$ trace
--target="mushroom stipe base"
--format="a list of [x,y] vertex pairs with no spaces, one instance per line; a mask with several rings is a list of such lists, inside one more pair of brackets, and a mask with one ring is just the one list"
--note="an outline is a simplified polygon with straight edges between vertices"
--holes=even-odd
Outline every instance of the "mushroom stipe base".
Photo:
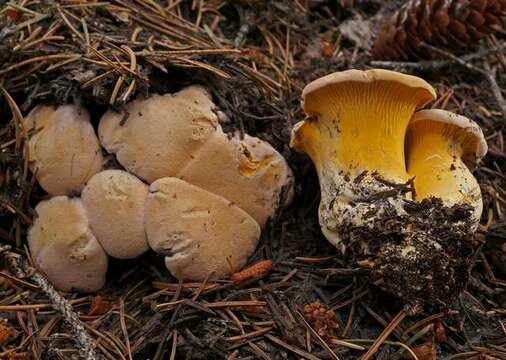
[[444,310],[452,307],[461,291],[465,289],[472,264],[472,237],[468,236],[470,224],[468,220],[473,212],[470,206],[456,205],[450,208],[443,205],[441,199],[431,198],[418,202],[405,201],[404,208],[407,214],[399,215],[385,211],[379,216],[375,216],[373,222],[365,226],[344,225],[349,228],[341,233],[350,234],[342,240],[348,254],[347,261],[353,264],[358,263],[370,269],[371,282],[376,286],[402,300],[408,313],[417,314],[427,310]]

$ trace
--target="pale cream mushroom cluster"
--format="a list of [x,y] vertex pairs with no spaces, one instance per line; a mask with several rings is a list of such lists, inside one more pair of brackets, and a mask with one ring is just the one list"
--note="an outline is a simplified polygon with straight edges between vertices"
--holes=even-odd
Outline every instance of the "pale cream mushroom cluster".
[[322,231],[326,238],[343,252],[350,248],[359,264],[372,268],[378,285],[408,301],[424,301],[445,302],[461,289],[467,277],[469,259],[466,254],[466,240],[477,228],[483,208],[479,185],[471,172],[487,151],[487,145],[480,127],[471,120],[444,110],[417,110],[437,96],[430,84],[418,77],[381,69],[366,70],[349,70],[330,74],[307,84],[302,93],[302,106],[307,118],[293,126],[291,146],[309,155],[317,169],[321,190],[319,218]]
[[[35,108],[25,119],[25,129],[29,137],[28,156],[33,171],[42,188],[54,197],[43,201],[35,208],[37,215],[28,235],[28,242],[35,264],[59,290],[97,291],[105,282],[108,255],[122,260],[138,257],[149,248],[165,256],[165,265],[174,276],[183,280],[199,280],[222,277],[242,268],[257,245],[262,228],[280,206],[286,206],[291,201],[293,181],[292,173],[284,158],[268,142],[246,135],[242,138],[226,134],[219,123],[215,107],[208,92],[202,86],[190,86],[175,94],[155,95],[127,103],[120,112],[108,111],[101,118],[96,137],[88,112],[83,108],[71,105],[56,107],[43,106]],[[124,169],[105,169],[101,146],[115,157]]]

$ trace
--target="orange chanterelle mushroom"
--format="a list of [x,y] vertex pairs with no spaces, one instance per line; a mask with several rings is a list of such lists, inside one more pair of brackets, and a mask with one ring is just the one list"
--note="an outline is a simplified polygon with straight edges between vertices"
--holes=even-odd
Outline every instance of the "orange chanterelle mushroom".
[[413,117],[409,126],[406,141],[407,163],[407,169],[410,176],[414,177],[414,185],[416,192],[415,199],[419,201],[432,197],[441,198],[446,206],[461,205],[469,205],[472,209],[472,228],[476,229],[479,223],[483,207],[479,184],[471,172],[487,151],[487,144],[481,129],[476,123],[466,117],[443,110],[434,109],[418,111]]
[[[387,211],[402,213],[402,201],[405,197],[403,193],[396,192],[390,183],[406,183],[409,179],[405,164],[404,145],[406,130],[411,117],[416,109],[435,98],[435,92],[429,84],[420,78],[386,70],[349,70],[331,74],[312,82],[305,87],[302,94],[302,105],[307,118],[294,126],[291,143],[292,147],[309,155],[316,167],[320,182],[322,196],[319,211],[319,215],[322,231],[330,242],[342,248],[340,228],[345,221],[356,226],[375,220],[372,214]],[[391,196],[386,197],[382,203],[378,204],[371,201],[375,194],[391,190]]]
[[478,160],[484,156],[487,148],[481,129],[469,119],[441,110],[416,110],[435,98],[435,91],[428,83],[417,77],[380,69],[363,71],[351,70],[331,74],[314,81],[305,87],[302,94],[302,106],[307,118],[293,126],[291,146],[309,155],[317,170],[321,191],[319,219],[323,235],[342,251],[352,253],[347,258],[356,265],[367,268],[375,285],[403,299],[409,306],[411,312],[419,311],[423,303],[444,307],[450,304],[465,286],[470,269],[472,249],[471,235],[476,230],[482,210],[482,201],[479,185],[471,173]]

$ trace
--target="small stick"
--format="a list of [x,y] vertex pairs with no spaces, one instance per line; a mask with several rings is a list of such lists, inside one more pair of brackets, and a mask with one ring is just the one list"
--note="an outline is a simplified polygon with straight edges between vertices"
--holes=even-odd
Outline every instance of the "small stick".
[[365,355],[360,360],[367,360],[371,359],[373,355],[377,352],[380,346],[384,343],[387,338],[395,329],[402,321],[407,315],[406,310],[401,310],[384,330],[380,335],[374,342]]
[[64,319],[70,326],[75,335],[74,339],[80,350],[80,354],[83,359],[92,360],[99,359],[95,351],[92,340],[86,331],[79,317],[73,310],[71,306],[65,298],[58,293],[46,279],[39,274],[35,272],[31,277],[34,282],[43,290],[50,299],[55,309],[56,310],[61,313]]
[[486,71],[484,74],[491,86],[491,89],[502,112],[504,117],[506,117],[506,102],[502,94],[502,93],[501,89],[497,83],[496,78],[496,69],[491,69],[488,63],[486,62],[485,61],[484,66]]
[[124,301],[121,297],[120,300],[120,326],[124,336],[128,357],[129,360],[132,360],[132,354],[130,344],[127,327],[126,328],[125,314]]
[[311,326],[306,320],[302,314],[298,311],[296,311],[296,313],[302,321],[304,326],[308,329],[313,336],[319,341],[322,346],[327,352],[334,360],[340,360],[340,359],[325,341]]
[[11,65],[4,68],[0,69],[0,76],[20,67],[33,63],[37,63],[37,62],[50,60],[57,59],[63,59],[74,58],[80,56],[80,54],[75,53],[71,53],[69,54],[55,54],[39,56],[28,59]]
[[178,336],[177,329],[175,329],[173,333],[172,340],[172,345],[171,352],[169,360],[175,360],[176,353],[177,347],[177,340]]
[[[453,60],[427,60],[416,62],[408,62],[386,61],[371,61],[372,66],[388,68],[409,68],[421,70],[436,70],[449,65],[455,61]],[[502,44],[500,45],[480,50],[476,52],[462,56],[462,61],[470,61],[476,59],[482,58],[487,55],[491,53],[498,52],[502,51],[506,49],[506,44]]]
[[453,61],[463,66],[472,71],[482,74],[487,80],[490,84],[495,98],[504,116],[506,116],[506,102],[499,87],[495,78],[495,70],[491,69],[488,63],[484,63],[485,70],[478,67],[448,52],[423,42],[419,45],[424,47],[434,52],[444,56]]
[[319,360],[321,359],[309,353],[287,343],[276,337],[266,333],[265,337],[276,344],[300,356],[306,359],[313,360]]
[[9,252],[3,256],[8,257],[9,262],[12,271],[19,277],[29,276],[35,282],[51,301],[53,308],[61,314],[63,318],[69,325],[74,335],[74,340],[79,350],[79,354],[83,359],[90,360],[99,360],[93,344],[93,340],[85,329],[84,325],[74,311],[69,301],[59,294],[47,280],[33,268],[26,263],[26,261],[16,254]]

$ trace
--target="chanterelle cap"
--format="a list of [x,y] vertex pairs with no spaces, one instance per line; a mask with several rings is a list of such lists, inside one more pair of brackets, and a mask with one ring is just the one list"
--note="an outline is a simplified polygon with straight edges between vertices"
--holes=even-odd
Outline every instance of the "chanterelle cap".
[[[393,86],[404,87],[415,100],[417,107],[421,107],[430,101],[436,98],[436,93],[432,86],[424,80],[418,77],[394,71],[381,69],[361,70],[352,69],[329,74],[314,81],[305,86],[302,93],[302,103],[304,111],[310,116],[319,113],[319,107],[324,105],[323,100],[327,97],[326,92],[330,92],[330,96],[335,95],[336,87],[342,87],[347,83],[350,87],[349,91],[360,91],[359,88],[353,89],[353,83],[380,83],[385,86],[386,92],[389,86]],[[375,96],[372,92],[369,96]]]
[[87,215],[80,199],[63,196],[58,196],[49,200],[40,202],[35,209],[37,216],[28,234],[28,243],[33,260],[38,269],[42,271],[56,288],[63,291],[78,290],[76,291],[90,292],[97,291],[104,285],[108,262],[107,255],[93,234],[89,226]]
[[88,214],[91,228],[108,255],[121,259],[136,258],[149,249],[144,226],[144,206],[148,191],[148,186],[136,177],[122,170],[107,170],[96,174],[89,180],[82,193],[82,202]]
[[245,263],[256,247],[260,234],[260,227],[250,215],[226,199],[176,178],[162,178],[151,184],[146,204],[145,223],[149,244],[153,250],[166,256],[165,261],[167,268],[176,278],[180,279],[201,281],[207,277],[218,278],[240,269]]
[[68,195],[80,192],[89,178],[102,169],[103,159],[98,139],[90,122],[90,116],[86,109],[71,105],[66,105],[55,108],[48,106],[39,106],[33,109],[25,119],[24,125],[29,138],[29,148],[28,155],[32,170],[36,173],[36,177],[42,188],[52,195]]
[[291,144],[296,150],[305,152],[310,156],[319,172],[320,180],[324,177],[322,172],[333,172],[332,168],[354,177],[364,171],[375,172],[392,181],[405,182],[407,178],[404,155],[404,139],[408,122],[416,109],[435,98],[435,91],[428,83],[417,77],[383,69],[363,70],[349,70],[333,73],[316,80],[307,85],[302,92],[302,105],[307,118],[293,127]]
[[[475,122],[465,116],[459,115],[449,111],[438,109],[419,110],[414,114],[410,122],[410,126],[422,121],[431,121],[443,124],[447,124],[449,129],[452,125],[454,128],[453,141],[461,147],[462,151],[462,159],[472,172],[480,161],[486,154],[488,150],[488,146],[481,127]],[[451,134],[441,134],[447,136]]]
[[471,215],[467,221],[472,232],[476,229],[479,223],[483,206],[481,192],[478,182],[471,172],[487,151],[487,145],[482,131],[478,124],[466,117],[444,110],[432,109],[416,112],[410,122],[406,138],[407,169],[410,176],[414,178],[415,198],[419,201],[432,197],[441,199],[446,206],[451,207],[455,205],[470,207]]

